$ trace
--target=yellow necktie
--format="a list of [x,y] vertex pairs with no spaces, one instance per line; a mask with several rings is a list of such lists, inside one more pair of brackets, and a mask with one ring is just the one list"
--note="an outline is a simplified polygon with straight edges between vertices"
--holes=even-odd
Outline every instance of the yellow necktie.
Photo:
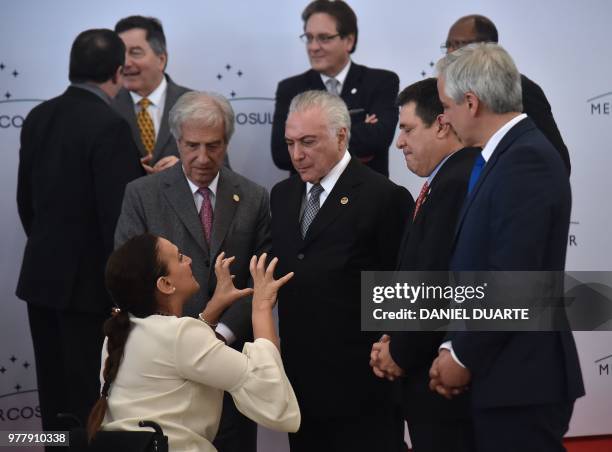
[[140,109],[137,115],[137,122],[140,132],[142,142],[149,155],[152,154],[155,144],[156,139],[154,125],[151,116],[147,110],[147,106],[151,105],[151,101],[147,98],[143,98],[138,103]]

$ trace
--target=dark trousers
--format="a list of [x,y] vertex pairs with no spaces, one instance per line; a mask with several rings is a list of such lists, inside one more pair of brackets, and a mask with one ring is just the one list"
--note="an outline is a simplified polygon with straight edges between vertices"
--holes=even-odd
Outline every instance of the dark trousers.
[[99,397],[100,381],[101,351],[104,337],[102,327],[107,316],[100,314],[79,313],[34,306],[28,303],[28,315],[35,356],[39,401],[43,430],[47,431],[58,430],[66,430],[71,426],[57,419],[57,413],[70,413],[76,416],[85,427],[90,410]]
[[475,447],[472,422],[466,420],[448,420],[436,422],[409,422],[408,426],[413,452],[475,452]]
[[321,418],[309,416],[302,413],[301,425],[298,432],[289,434],[290,452],[375,452],[401,452],[405,450],[403,441],[404,423],[400,412],[396,408],[385,411],[356,413],[352,415],[343,417],[329,417]]
[[226,392],[224,393],[222,413],[219,430],[213,444],[217,448],[218,452],[256,452],[257,446],[257,424],[252,421],[240,413],[237,409],[230,394]]
[[542,405],[494,408],[474,410],[474,423],[477,452],[560,452],[565,451],[562,440],[565,433],[567,432],[573,409],[574,401],[570,402]]

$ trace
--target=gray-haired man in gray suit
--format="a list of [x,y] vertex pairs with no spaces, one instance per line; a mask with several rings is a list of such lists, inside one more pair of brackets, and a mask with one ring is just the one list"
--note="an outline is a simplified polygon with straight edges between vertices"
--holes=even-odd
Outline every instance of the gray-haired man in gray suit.
[[[200,292],[185,305],[184,315],[198,316],[214,291],[215,281],[213,265],[216,257],[221,251],[236,258],[231,270],[235,276],[234,283],[239,289],[248,285],[250,256],[268,251],[270,246],[269,196],[265,189],[223,166],[228,144],[234,129],[234,113],[228,101],[221,96],[213,93],[189,92],[180,97],[170,112],[169,119],[170,129],[177,142],[181,162],[164,171],[135,180],[127,186],[122,208],[115,235],[115,245],[119,246],[132,236],[146,232],[161,236],[176,244],[180,251],[192,259],[193,274],[200,285]],[[230,398],[226,393],[220,431],[214,444],[221,451],[255,450],[256,432],[255,424],[238,414]],[[249,300],[239,300],[222,315],[217,331],[232,347],[239,348],[251,336],[250,309]],[[237,446],[225,446],[235,441]]]

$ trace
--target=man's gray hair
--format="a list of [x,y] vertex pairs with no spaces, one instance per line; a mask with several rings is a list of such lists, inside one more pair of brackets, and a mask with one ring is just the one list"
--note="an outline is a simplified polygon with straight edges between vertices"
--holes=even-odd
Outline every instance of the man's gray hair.
[[189,121],[198,121],[202,122],[204,126],[213,127],[223,123],[224,129],[225,140],[227,144],[234,132],[234,123],[235,117],[234,112],[230,104],[225,97],[217,93],[192,91],[184,94],[180,97],[170,111],[169,116],[169,124],[170,130],[175,139],[178,140],[182,137],[182,128],[183,124]]
[[455,103],[462,104],[466,92],[472,92],[494,113],[523,112],[521,80],[520,74],[509,54],[500,45],[493,43],[474,43],[456,50],[439,60],[436,66],[439,76],[444,79],[446,95],[453,99]]
[[316,108],[320,108],[322,112],[326,115],[328,126],[332,134],[336,135],[341,128],[347,128],[347,146],[350,139],[351,120],[349,112],[345,103],[339,96],[331,94],[326,91],[320,90],[310,90],[297,95],[292,99],[289,109],[289,114],[296,112],[302,112]]

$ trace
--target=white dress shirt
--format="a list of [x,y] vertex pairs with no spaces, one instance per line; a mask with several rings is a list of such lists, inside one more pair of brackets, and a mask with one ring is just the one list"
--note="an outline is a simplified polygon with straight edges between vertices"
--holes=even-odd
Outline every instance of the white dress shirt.
[[[157,138],[159,131],[165,105],[167,89],[167,82],[164,75],[160,84],[153,92],[146,96],[151,103],[148,107],[147,110],[152,119],[155,131],[156,138]],[[143,97],[134,92],[130,91],[130,94],[134,103],[135,112],[137,115],[141,108],[138,104]]]
[[[348,165],[351,158],[349,152],[345,151],[344,155],[340,160],[330,171],[327,175],[322,178],[320,182],[319,182],[323,189],[319,197],[319,206],[322,207],[329,194]],[[306,198],[303,207],[307,204],[306,203],[310,197],[310,192],[313,184],[307,181],[306,186]]]

